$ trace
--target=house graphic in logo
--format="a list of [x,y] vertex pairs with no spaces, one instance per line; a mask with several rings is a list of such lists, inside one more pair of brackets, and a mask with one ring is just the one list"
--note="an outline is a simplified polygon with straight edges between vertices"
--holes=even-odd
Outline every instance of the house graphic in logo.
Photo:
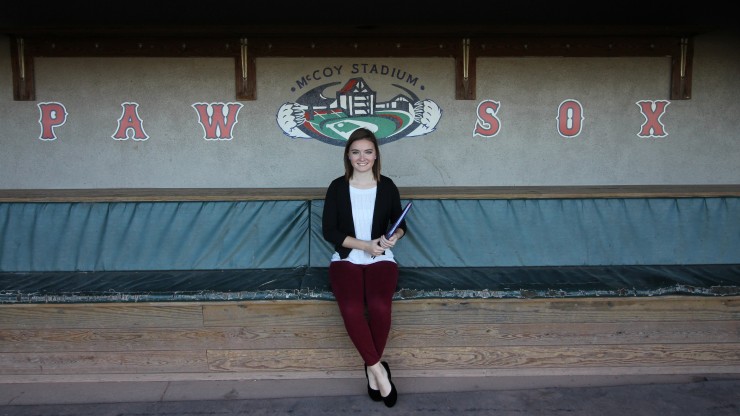
[[331,96],[324,95],[326,91],[341,83],[337,82],[324,84],[309,91],[295,102],[283,104],[278,111],[277,118],[278,124],[285,134],[293,138],[313,138],[332,145],[344,146],[350,134],[358,128],[366,128],[374,132],[380,144],[387,143],[407,137],[425,135],[435,130],[441,116],[441,110],[437,104],[430,100],[420,100],[413,92],[397,84],[391,84],[403,91],[388,101],[379,102],[376,92],[361,77],[351,79]]

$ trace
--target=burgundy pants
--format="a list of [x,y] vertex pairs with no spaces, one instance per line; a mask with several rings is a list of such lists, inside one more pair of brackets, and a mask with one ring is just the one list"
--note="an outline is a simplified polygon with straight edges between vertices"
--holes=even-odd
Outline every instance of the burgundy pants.
[[390,332],[392,299],[396,288],[398,277],[398,267],[396,263],[389,261],[381,261],[367,265],[357,265],[347,261],[332,261],[329,268],[329,277],[333,293],[337,301],[348,335],[367,366],[380,362]]

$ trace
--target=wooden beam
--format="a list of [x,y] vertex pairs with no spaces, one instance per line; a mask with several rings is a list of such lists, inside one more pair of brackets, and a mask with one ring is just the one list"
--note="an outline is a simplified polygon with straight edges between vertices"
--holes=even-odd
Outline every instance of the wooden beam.
[[681,100],[690,99],[693,56],[693,37],[667,36],[609,37],[549,36],[501,36],[503,37],[473,39],[471,45],[473,60],[477,57],[520,57],[529,56],[542,57],[553,56],[576,57],[671,57],[670,83],[671,87],[669,94],[670,100]]
[[[72,36],[36,37],[32,36],[27,38],[11,37],[11,60],[13,69],[14,101],[35,101],[35,87],[34,58],[39,57],[232,57],[236,59],[236,72],[242,72],[239,66],[240,42],[238,38],[190,38],[184,37],[174,38],[140,37]],[[237,92],[239,92],[241,77],[237,77]]]
[[[740,197],[740,185],[726,184],[720,185],[611,185],[577,186],[460,186],[438,187],[400,187],[401,197],[407,199],[546,199],[557,198],[561,199],[600,198],[647,198]],[[307,188],[119,188],[97,189],[14,189],[0,190],[0,203],[5,202],[144,202],[167,201],[237,201],[260,200],[315,200],[324,199],[326,188]]]
[[477,57],[513,57],[536,56],[594,57],[671,57],[671,83],[670,98],[674,100],[690,99],[693,56],[693,38],[676,36],[639,36],[625,37],[504,35],[493,37],[417,37],[395,38],[361,37],[319,37],[309,38],[257,37],[253,38],[219,37],[153,37],[143,38],[131,35],[124,37],[100,36],[35,36],[11,38],[11,60],[13,67],[14,99],[20,101],[35,100],[34,69],[34,57],[232,57],[235,62],[235,97],[239,100],[255,100],[257,96],[256,84],[256,59],[270,57],[454,57],[455,79],[455,99],[472,100],[476,98]]

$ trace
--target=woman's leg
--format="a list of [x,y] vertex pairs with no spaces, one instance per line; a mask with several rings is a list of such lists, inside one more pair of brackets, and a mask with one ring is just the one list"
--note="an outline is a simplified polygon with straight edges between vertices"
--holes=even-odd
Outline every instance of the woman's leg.
[[374,344],[375,349],[379,357],[382,357],[388,338],[391,326],[392,299],[395,292],[398,280],[398,267],[396,263],[388,261],[382,261],[368,265],[365,271],[364,287],[365,291],[365,299],[367,306],[370,329]]
[[329,277],[333,293],[336,299],[348,334],[355,347],[367,365],[374,365],[380,361],[380,355],[376,349],[368,322],[365,315],[364,266],[359,266],[347,261],[332,261],[329,268]]

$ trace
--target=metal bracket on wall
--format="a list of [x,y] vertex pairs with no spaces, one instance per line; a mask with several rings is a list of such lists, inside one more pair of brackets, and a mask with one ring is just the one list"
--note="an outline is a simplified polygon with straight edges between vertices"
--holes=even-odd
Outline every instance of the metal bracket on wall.
[[241,38],[240,43],[241,45],[239,58],[236,64],[236,99],[248,101],[256,99],[256,79],[255,75],[256,69],[256,65],[254,57],[248,50],[248,38]]
[[[680,39],[680,52],[678,57],[674,54],[672,55],[671,88],[671,99],[691,99],[691,84],[693,64],[693,55],[694,45],[693,38],[684,37]],[[672,98],[674,97],[681,97],[679,98]]]
[[31,101],[35,100],[34,74],[35,74],[34,67],[33,55],[27,54],[25,49],[25,40],[21,37],[11,37],[11,48],[10,46],[13,83],[13,98],[17,101]]
[[453,58],[455,70],[455,98],[459,100],[476,100],[476,65],[478,57],[670,57],[671,63],[669,96],[671,100],[691,99],[691,84],[693,57],[693,38],[674,36],[598,37],[593,36],[571,37],[553,37],[503,36],[470,38],[436,37],[396,39],[356,38],[339,39],[335,38],[299,39],[253,37],[205,38],[181,38],[163,37],[144,39],[133,37],[27,36],[11,36],[11,58],[13,81],[13,96],[15,101],[34,101],[36,96],[34,58],[41,57],[228,57],[235,61],[235,96],[237,100],[256,101],[256,58],[271,57],[338,57],[342,58],[365,57],[428,57]]
[[461,46],[461,53],[456,58],[456,99],[461,100],[471,100],[475,99],[475,71],[476,67],[475,62],[475,56],[471,60],[470,49],[471,42],[469,38],[463,38]]

